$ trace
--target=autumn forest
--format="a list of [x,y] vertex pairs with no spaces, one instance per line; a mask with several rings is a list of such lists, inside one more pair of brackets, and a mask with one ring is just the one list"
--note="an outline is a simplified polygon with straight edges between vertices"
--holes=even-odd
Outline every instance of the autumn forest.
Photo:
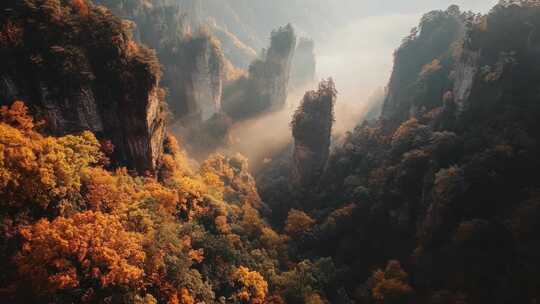
[[[474,1],[461,7],[444,1],[434,10],[410,11],[427,3],[422,0],[411,1],[409,10],[401,1],[301,0],[1,0],[0,5],[0,304],[51,303],[162,304],[412,304],[537,303],[540,299],[540,116],[540,2],[533,0]],[[361,51],[387,52],[376,44],[385,29],[403,34],[388,54],[389,74],[369,67],[387,59],[364,58]],[[331,43],[343,39],[342,53],[329,53]],[[337,28],[358,31],[357,37],[341,37]],[[386,79],[376,88],[365,79]],[[385,25],[371,27],[379,13]]]

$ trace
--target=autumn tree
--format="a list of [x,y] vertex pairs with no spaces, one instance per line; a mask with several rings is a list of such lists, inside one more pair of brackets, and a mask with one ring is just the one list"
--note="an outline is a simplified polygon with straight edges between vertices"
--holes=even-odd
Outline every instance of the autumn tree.
[[81,16],[86,16],[89,14],[89,10],[88,3],[85,1],[87,0],[73,0],[72,3],[74,10]]
[[384,271],[379,269],[374,272],[368,281],[368,285],[371,291],[371,295],[376,303],[387,304],[391,304],[408,303],[413,293],[412,287],[408,283],[408,274],[401,268],[401,264],[397,261],[393,260],[394,261],[389,261]]
[[52,221],[44,219],[32,225],[21,228],[20,232],[24,240],[21,251],[15,256],[15,261],[20,277],[31,282],[34,292],[45,295],[63,291],[78,289],[87,290],[96,286],[103,288],[122,286],[134,289],[141,287],[145,254],[142,245],[143,237],[139,234],[126,231],[117,216],[107,215],[97,212],[88,211],[74,215],[69,218],[59,217]]
[[237,301],[243,303],[262,304],[264,301],[268,292],[268,284],[265,280],[262,275],[255,271],[251,271],[247,267],[240,266],[233,275],[233,278],[239,289],[235,294],[234,297]]
[[310,230],[315,223],[315,221],[308,215],[304,211],[293,209],[289,211],[288,216],[285,223],[284,232],[288,235],[292,237],[297,237]]
[[0,107],[0,121],[13,127],[18,129],[23,132],[28,133],[33,131],[35,126],[34,119],[29,115],[27,106],[21,101],[16,101],[10,106],[4,106]]
[[[79,135],[69,135],[62,137],[45,137],[34,131],[34,123],[32,118],[28,116],[26,107],[21,102],[16,102],[12,107],[3,107],[0,111],[0,193],[4,198],[2,204],[11,207],[34,208],[48,209],[51,203],[55,203],[52,207],[61,209],[72,200],[72,196],[76,196],[80,190],[81,182],[80,173],[83,168],[97,163],[102,159],[99,143],[93,134],[89,132],[84,132]],[[24,203],[32,203],[28,205],[20,205]]]

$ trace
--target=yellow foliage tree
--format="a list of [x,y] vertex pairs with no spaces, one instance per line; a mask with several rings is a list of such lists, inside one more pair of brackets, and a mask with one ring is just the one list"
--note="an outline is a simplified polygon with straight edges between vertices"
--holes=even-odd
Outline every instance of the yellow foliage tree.
[[296,209],[289,210],[288,216],[285,223],[284,232],[288,235],[293,237],[298,236],[304,233],[312,228],[315,222],[311,217],[304,212]]
[[247,267],[240,266],[233,275],[233,278],[240,288],[234,296],[237,301],[248,303],[256,304],[263,303],[265,299],[268,292],[268,285],[263,276],[255,271],[250,271]]
[[371,290],[371,294],[373,298],[377,303],[390,304],[396,304],[407,303],[413,291],[411,286],[407,282],[408,276],[406,272],[402,270],[400,263],[394,260],[393,261],[389,261],[384,271],[380,270],[376,270],[372,275],[368,282],[368,284]]
[[23,227],[20,232],[24,239],[21,251],[16,255],[15,260],[18,271],[22,278],[28,279],[39,293],[50,294],[59,291],[98,285],[104,288],[111,286],[122,286],[134,288],[140,287],[144,273],[142,268],[145,258],[142,235],[126,231],[117,216],[103,214],[99,212],[86,211],[75,215],[69,218],[59,217],[51,222],[44,219],[30,226]]
[[11,207],[28,208],[24,203],[31,203],[45,209],[53,202],[59,206],[66,202],[72,196],[78,194],[81,184],[80,173],[83,168],[99,162],[103,156],[100,151],[100,144],[91,132],[85,132],[78,136],[72,135],[57,138],[51,137],[44,137],[33,130],[34,126],[32,118],[28,116],[26,107],[21,102],[16,102],[11,108],[3,107],[0,111],[0,194],[3,198],[2,203]]

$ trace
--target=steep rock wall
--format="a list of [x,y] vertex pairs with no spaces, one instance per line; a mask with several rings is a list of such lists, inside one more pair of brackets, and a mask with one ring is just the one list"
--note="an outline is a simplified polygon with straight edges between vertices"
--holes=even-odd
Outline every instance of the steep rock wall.
[[248,77],[242,77],[235,82],[227,86],[224,91],[223,103],[224,111],[230,116],[235,119],[242,119],[251,117],[265,112],[279,110],[285,106],[287,98],[290,76],[292,59],[294,55],[296,44],[296,35],[293,27],[289,24],[272,32],[270,42],[270,47],[263,54],[261,58],[256,60],[250,65]]
[[260,93],[268,99],[260,101],[264,103],[262,106],[272,109],[278,109],[284,106],[286,102],[290,76],[292,57],[293,59],[296,43],[296,38],[294,30],[290,24],[272,33],[270,48],[267,50],[265,64],[262,70],[253,69],[252,71],[255,72],[255,79],[260,86],[256,86],[259,90],[255,90]]
[[540,22],[537,18],[540,11],[540,7],[537,2],[502,2],[494,8],[490,14],[481,18],[476,18],[468,36],[461,59],[456,68],[456,77],[454,89],[454,98],[459,110],[459,115],[466,117],[486,111],[498,104],[510,102],[522,106],[529,106],[536,103],[535,99],[539,96],[538,85],[540,79],[538,66],[540,62]]
[[183,40],[162,49],[161,56],[164,66],[164,79],[163,83],[169,90],[169,105],[175,116],[187,121],[205,122],[221,110],[221,99],[223,84],[223,65],[224,59],[218,42],[210,36],[201,33],[196,36]]
[[383,106],[382,115],[384,119],[396,122],[403,122],[423,109],[428,110],[441,106],[444,93],[452,87],[449,77],[455,61],[454,53],[459,49],[460,41],[465,33],[465,20],[470,17],[468,13],[462,13],[457,6],[452,6],[445,11],[433,11],[423,16],[419,27],[412,30],[410,36],[404,39],[403,43],[396,51],[394,57],[394,68],[388,86],[388,93]]
[[17,99],[25,100],[38,116],[45,120],[48,131],[54,134],[65,134],[87,130],[94,131],[101,139],[110,139],[116,148],[112,160],[118,165],[125,165],[140,172],[155,170],[160,160],[165,130],[164,111],[159,83],[159,65],[153,52],[136,44],[131,37],[128,25],[105,10],[84,2],[73,3],[69,1],[58,2],[58,7],[51,7],[38,0],[32,0],[22,4],[15,1],[1,2],[0,10],[10,13],[0,16],[3,27],[0,52],[6,63],[0,67],[0,102],[7,105]]
[[134,1],[133,6],[126,6],[122,1],[110,0],[97,0],[97,2],[108,7],[115,13],[133,22],[138,39],[143,43],[155,49],[158,57],[163,66],[163,79],[162,84],[169,91],[167,101],[176,119],[197,123],[206,121],[221,109],[221,96],[224,73],[224,58],[220,43],[208,32],[197,29],[201,24],[199,13],[200,1],[156,1],[150,6],[143,1]]
[[336,91],[333,81],[331,80],[321,82],[317,91],[310,91],[306,93],[300,106],[295,113],[291,124],[294,140],[293,165],[293,170],[291,175],[292,183],[300,187],[313,186],[318,182],[324,171],[328,159],[331,140],[331,132],[334,119],[334,106],[336,99]]

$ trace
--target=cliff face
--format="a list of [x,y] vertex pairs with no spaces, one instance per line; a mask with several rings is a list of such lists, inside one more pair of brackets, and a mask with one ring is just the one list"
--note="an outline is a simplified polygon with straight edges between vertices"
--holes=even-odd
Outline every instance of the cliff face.
[[331,132],[334,119],[334,106],[336,99],[336,91],[333,81],[331,80],[320,82],[318,91],[310,91],[306,93],[300,106],[295,113],[291,124],[294,142],[292,181],[295,185],[303,187],[316,185],[323,173],[328,159],[331,140]]
[[454,99],[460,110],[460,114],[465,118],[479,113],[486,112],[495,105],[512,102],[514,106],[527,107],[534,104],[539,92],[537,86],[533,83],[539,83],[540,77],[538,66],[540,53],[540,22],[537,18],[540,11],[538,3],[525,1],[520,3],[502,3],[494,8],[490,14],[482,18],[476,18],[474,27],[470,30],[469,39],[465,42],[463,54],[456,70],[456,78],[454,88]]
[[162,85],[167,88],[169,94],[167,99],[170,108],[176,118],[191,122],[205,122],[221,109],[221,98],[225,59],[219,41],[209,33],[197,29],[201,24],[199,13],[200,1],[185,1],[177,3],[169,1],[158,1],[149,6],[143,1],[135,1],[132,6],[126,6],[119,0],[97,1],[110,8],[117,14],[134,22],[136,35],[140,41],[156,50],[159,59],[163,66],[163,78]]
[[434,11],[424,15],[418,28],[413,29],[410,36],[406,38],[401,46],[395,51],[394,66],[388,87],[388,93],[383,108],[382,117],[388,120],[401,122],[421,112],[425,112],[442,105],[444,93],[452,88],[452,83],[448,80],[456,60],[456,55],[459,51],[461,41],[465,32],[465,20],[471,17],[468,13],[461,13],[458,7],[452,5],[447,11]]
[[286,101],[288,87],[290,76],[291,62],[294,55],[294,49],[296,45],[296,38],[293,27],[289,24],[283,28],[278,29],[272,33],[270,47],[267,51],[265,61],[260,64],[254,63],[250,69],[250,75],[252,75],[256,83],[254,91],[259,93],[263,96],[259,101],[263,108],[278,109],[284,106]]
[[508,79],[524,79],[535,73],[525,66],[530,63],[533,67],[536,63],[532,58],[537,55],[538,45],[535,29],[536,21],[532,20],[534,14],[529,2],[523,2],[501,3],[488,16],[479,16],[461,12],[454,6],[445,11],[432,12],[424,16],[418,30],[413,33],[396,52],[394,69],[388,88],[388,93],[383,108],[382,117],[388,121],[399,123],[411,117],[419,117],[441,106],[455,106],[458,116],[471,116],[471,109],[478,109],[477,105],[487,103],[493,104],[509,95],[527,95],[529,89],[523,85],[511,86]]
[[161,157],[163,136],[165,132],[162,95],[159,85],[159,65],[153,52],[136,44],[131,38],[128,25],[106,11],[83,1],[77,2],[66,1],[48,2],[33,0],[22,4],[17,1],[5,1],[0,4],[0,10],[7,13],[0,17],[3,26],[0,48],[1,55],[5,62],[0,68],[0,99],[2,103],[10,103],[17,99],[24,100],[41,117],[45,119],[47,129],[54,134],[63,134],[91,130],[104,139],[110,139],[115,146],[114,160],[118,163],[142,171],[155,169]]
[[[346,291],[360,303],[369,303],[374,300],[370,292],[357,294],[358,289],[370,290],[372,270],[392,259],[400,259],[410,274],[414,295],[401,294],[403,303],[453,303],[462,299],[469,303],[527,303],[539,296],[538,280],[535,276],[540,264],[534,257],[540,253],[540,242],[536,236],[540,227],[534,219],[540,212],[540,197],[537,191],[528,191],[540,187],[540,180],[535,177],[540,169],[540,106],[540,4],[535,0],[499,4],[486,16],[468,15],[467,29],[450,54],[441,53],[440,34],[428,39],[427,32],[418,34],[405,49],[426,38],[425,48],[414,51],[427,57],[412,57],[404,62],[404,49],[398,50],[395,69],[383,118],[376,122],[364,124],[346,136],[345,143],[332,153],[321,181],[304,192],[312,195],[292,204],[303,206],[314,216],[323,215],[318,226],[311,231],[302,253],[318,256],[332,256],[335,263],[347,266],[344,285],[356,286]],[[449,23],[435,31],[453,33],[457,24],[448,12],[436,13]],[[277,205],[272,196],[286,186],[270,188],[272,193],[262,192],[263,200],[273,206]],[[280,203],[300,195],[292,191],[275,200]],[[303,155],[311,156],[302,148],[295,152],[295,162]],[[419,72],[406,74],[406,70],[413,67],[414,59]],[[311,172],[295,163],[297,172]],[[314,133],[321,133],[315,126]]]
[[291,79],[291,85],[294,87],[300,87],[312,84],[315,80],[316,76],[316,66],[315,45],[313,40],[303,38],[299,40],[298,45],[295,52],[292,64]]
[[195,122],[206,121],[221,110],[221,97],[223,82],[223,56],[217,42],[209,36],[201,33],[197,36],[168,44],[161,49],[160,57],[164,66],[164,78],[163,85],[169,89],[169,105],[176,117]]
[[293,28],[290,24],[280,28],[272,33],[270,46],[261,59],[254,60],[249,69],[249,76],[241,78],[227,87],[224,93],[224,109],[227,114],[236,119],[246,118],[255,115],[268,111],[278,110],[284,107],[286,102],[290,76],[291,64],[295,49],[296,43],[296,36]]

